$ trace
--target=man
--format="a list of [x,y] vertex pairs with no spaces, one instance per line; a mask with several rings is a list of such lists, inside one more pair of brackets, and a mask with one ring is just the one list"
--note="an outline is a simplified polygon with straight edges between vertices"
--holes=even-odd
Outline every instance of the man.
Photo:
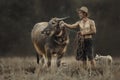
[[[95,68],[95,64],[96,64],[93,56],[92,47],[93,43],[92,42],[92,35],[96,33],[96,29],[94,21],[88,18],[88,8],[84,6],[79,9],[78,10],[78,14],[81,20],[77,21],[76,23],[71,25],[64,22],[63,21],[64,26],[71,28],[75,28],[80,27],[80,31],[79,31],[78,35],[82,36],[84,38],[83,45],[84,46],[83,49],[82,59],[83,61],[83,66],[84,68],[88,68],[87,62],[87,58],[89,61],[88,62],[92,65],[89,65],[93,68]],[[79,54],[79,50],[77,53]],[[79,42],[78,46],[80,44]],[[77,48],[80,49],[80,47]]]

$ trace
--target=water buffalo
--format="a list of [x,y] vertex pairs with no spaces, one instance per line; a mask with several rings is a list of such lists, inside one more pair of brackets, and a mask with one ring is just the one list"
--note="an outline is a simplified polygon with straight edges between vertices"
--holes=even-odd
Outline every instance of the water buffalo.
[[35,25],[32,30],[31,35],[32,41],[35,48],[37,52],[37,62],[39,65],[39,56],[41,61],[41,62],[47,65],[48,67],[51,66],[51,62],[52,54],[57,54],[57,59],[56,63],[59,68],[61,60],[61,59],[63,55],[66,51],[67,45],[69,41],[69,39],[67,31],[65,27],[60,24],[60,22],[64,19],[66,18],[53,18],[48,22],[42,22],[35,24]]

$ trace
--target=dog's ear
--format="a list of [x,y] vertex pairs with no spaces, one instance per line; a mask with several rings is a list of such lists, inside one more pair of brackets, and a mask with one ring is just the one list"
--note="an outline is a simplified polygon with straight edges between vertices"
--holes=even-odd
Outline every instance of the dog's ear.
[[94,57],[95,61],[98,61],[98,57],[99,58],[97,54],[96,53],[95,59]]
[[99,55],[97,53],[95,57],[98,57]]

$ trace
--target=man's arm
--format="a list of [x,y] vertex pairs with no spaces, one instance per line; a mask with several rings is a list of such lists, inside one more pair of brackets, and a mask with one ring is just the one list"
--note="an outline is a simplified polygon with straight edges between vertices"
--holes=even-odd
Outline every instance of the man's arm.
[[69,28],[77,28],[79,26],[79,22],[75,22],[77,23],[71,24],[64,23],[65,26]]

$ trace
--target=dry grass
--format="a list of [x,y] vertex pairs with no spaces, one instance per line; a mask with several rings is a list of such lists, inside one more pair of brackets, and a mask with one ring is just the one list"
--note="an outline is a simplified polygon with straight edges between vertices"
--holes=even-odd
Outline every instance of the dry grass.
[[[108,66],[104,64],[100,65],[98,65],[96,70],[92,70],[91,76],[87,75],[89,74],[88,71],[84,70],[79,63],[81,62],[77,62],[74,58],[70,57],[72,58],[64,58],[62,59],[62,63],[63,63],[61,67],[57,68],[55,68],[57,67],[52,65],[52,68],[50,69],[41,68],[41,66],[36,64],[36,58],[32,57],[28,57],[24,58],[16,57],[12,58],[8,57],[10,58],[0,58],[0,80],[119,80],[120,72],[120,64],[119,59],[114,59],[114,63],[113,63],[112,67]],[[54,61],[53,63],[55,63]]]

